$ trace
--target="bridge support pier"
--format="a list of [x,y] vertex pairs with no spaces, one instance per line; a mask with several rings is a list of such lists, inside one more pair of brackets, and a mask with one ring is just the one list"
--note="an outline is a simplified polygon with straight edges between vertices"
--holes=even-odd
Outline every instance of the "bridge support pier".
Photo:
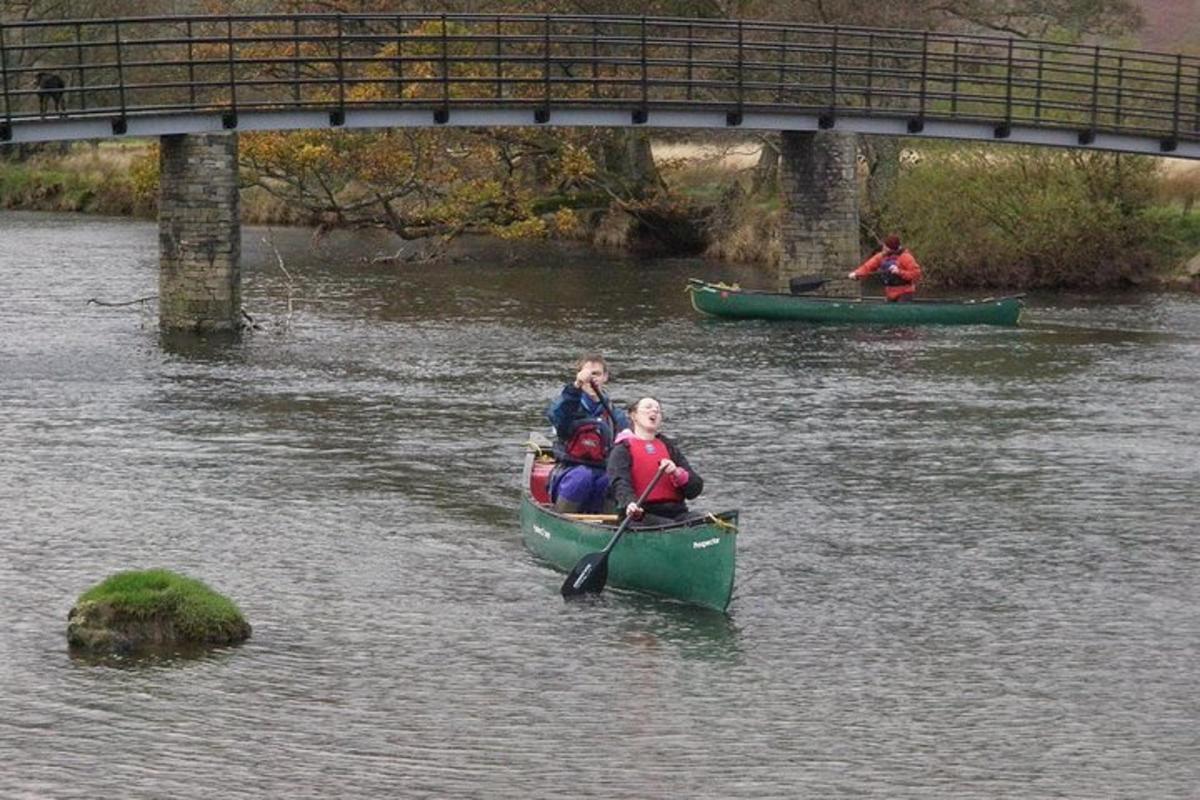
[[[778,290],[787,292],[789,277],[799,275],[817,275],[828,278],[842,278],[862,260],[859,239],[859,188],[857,178],[857,135],[823,131],[811,132],[784,131],[781,137],[780,182],[783,198],[783,216],[781,230],[784,259],[778,275]],[[827,288],[830,294],[858,294],[857,287],[844,280],[832,282]]]
[[240,229],[238,179],[238,142],[236,133],[167,135],[160,139],[159,276],[160,329],[204,332],[237,330],[240,326],[241,299],[240,274]]

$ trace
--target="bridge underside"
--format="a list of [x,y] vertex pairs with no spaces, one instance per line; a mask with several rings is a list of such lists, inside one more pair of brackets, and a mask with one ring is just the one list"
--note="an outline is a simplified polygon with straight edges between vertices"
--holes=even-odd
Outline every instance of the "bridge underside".
[[1200,159],[1200,142],[1167,140],[1147,136],[999,123],[993,120],[943,120],[842,113],[834,115],[801,112],[672,108],[645,110],[609,107],[534,108],[432,108],[316,110],[248,110],[237,112],[162,114],[116,118],[107,116],[13,120],[8,133],[12,143],[160,136],[173,134],[328,129],[561,126],[566,127],[629,127],[721,130],[814,131],[1012,143]]

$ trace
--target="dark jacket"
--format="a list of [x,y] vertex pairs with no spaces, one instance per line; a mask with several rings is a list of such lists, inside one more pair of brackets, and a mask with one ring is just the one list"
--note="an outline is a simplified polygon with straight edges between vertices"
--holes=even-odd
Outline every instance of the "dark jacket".
[[[607,447],[611,447],[613,437],[621,431],[630,427],[627,415],[621,410],[612,406],[611,401],[606,404],[612,408],[612,417],[608,414],[603,403],[594,403],[582,390],[572,383],[566,385],[547,411],[547,416],[554,429],[557,438],[555,454],[561,456],[561,445],[569,440],[579,423],[591,420],[599,420],[607,424],[610,429]],[[607,396],[601,395],[607,401]]]
[[[623,513],[628,504],[637,500],[639,492],[635,491],[632,481],[632,459],[628,443],[637,439],[627,439],[614,445],[608,459],[607,470],[610,480],[609,492],[615,503],[618,513]],[[658,438],[665,444],[670,458],[678,467],[688,471],[688,481],[680,489],[686,499],[695,499],[703,490],[703,479],[690,465],[685,457],[673,440],[659,433]],[[669,518],[677,518],[687,513],[688,509],[685,502],[675,503],[649,503],[642,507],[647,514]],[[659,480],[671,480],[670,476],[664,476]]]

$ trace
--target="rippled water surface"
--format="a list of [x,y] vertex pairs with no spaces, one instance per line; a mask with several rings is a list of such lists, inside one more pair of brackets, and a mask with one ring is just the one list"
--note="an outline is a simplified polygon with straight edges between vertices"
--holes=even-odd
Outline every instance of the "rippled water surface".
[[[1024,328],[877,329],[705,321],[690,309],[681,288],[688,275],[766,283],[766,276],[696,261],[638,262],[571,248],[465,243],[450,265],[371,264],[395,245],[366,235],[313,244],[307,231],[275,231],[291,284],[257,229],[245,230],[245,306],[265,327],[234,342],[160,338],[152,311],[85,303],[134,299],[157,292],[157,230],[151,223],[3,213],[0,239],[0,797],[633,797],[1190,798],[1200,793],[1200,413],[1200,302],[1195,297],[1033,298]],[[742,508],[737,589],[727,616],[609,592],[595,602],[563,603],[557,576],[523,550],[516,515],[524,440],[581,350],[608,353],[619,400],[655,393],[707,486],[705,506]],[[156,566],[196,576],[237,601],[255,628],[249,643],[200,658],[101,666],[71,659],[65,645],[65,615],[80,592],[115,570]]]

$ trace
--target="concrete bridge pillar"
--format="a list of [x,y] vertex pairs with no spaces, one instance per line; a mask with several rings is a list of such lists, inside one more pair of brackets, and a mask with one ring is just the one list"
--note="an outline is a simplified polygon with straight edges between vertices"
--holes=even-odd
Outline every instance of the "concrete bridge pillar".
[[160,328],[164,330],[228,331],[240,328],[240,229],[238,179],[238,135],[221,133],[161,136],[159,231],[160,261],[159,290]]
[[[842,278],[861,261],[859,238],[859,190],[857,178],[857,137],[852,133],[783,131],[781,144],[780,179],[784,208],[781,229],[784,258],[779,274],[779,291],[788,291],[788,278],[798,275],[817,275],[830,278]],[[859,294],[856,286],[845,280],[827,285],[830,294]]]

